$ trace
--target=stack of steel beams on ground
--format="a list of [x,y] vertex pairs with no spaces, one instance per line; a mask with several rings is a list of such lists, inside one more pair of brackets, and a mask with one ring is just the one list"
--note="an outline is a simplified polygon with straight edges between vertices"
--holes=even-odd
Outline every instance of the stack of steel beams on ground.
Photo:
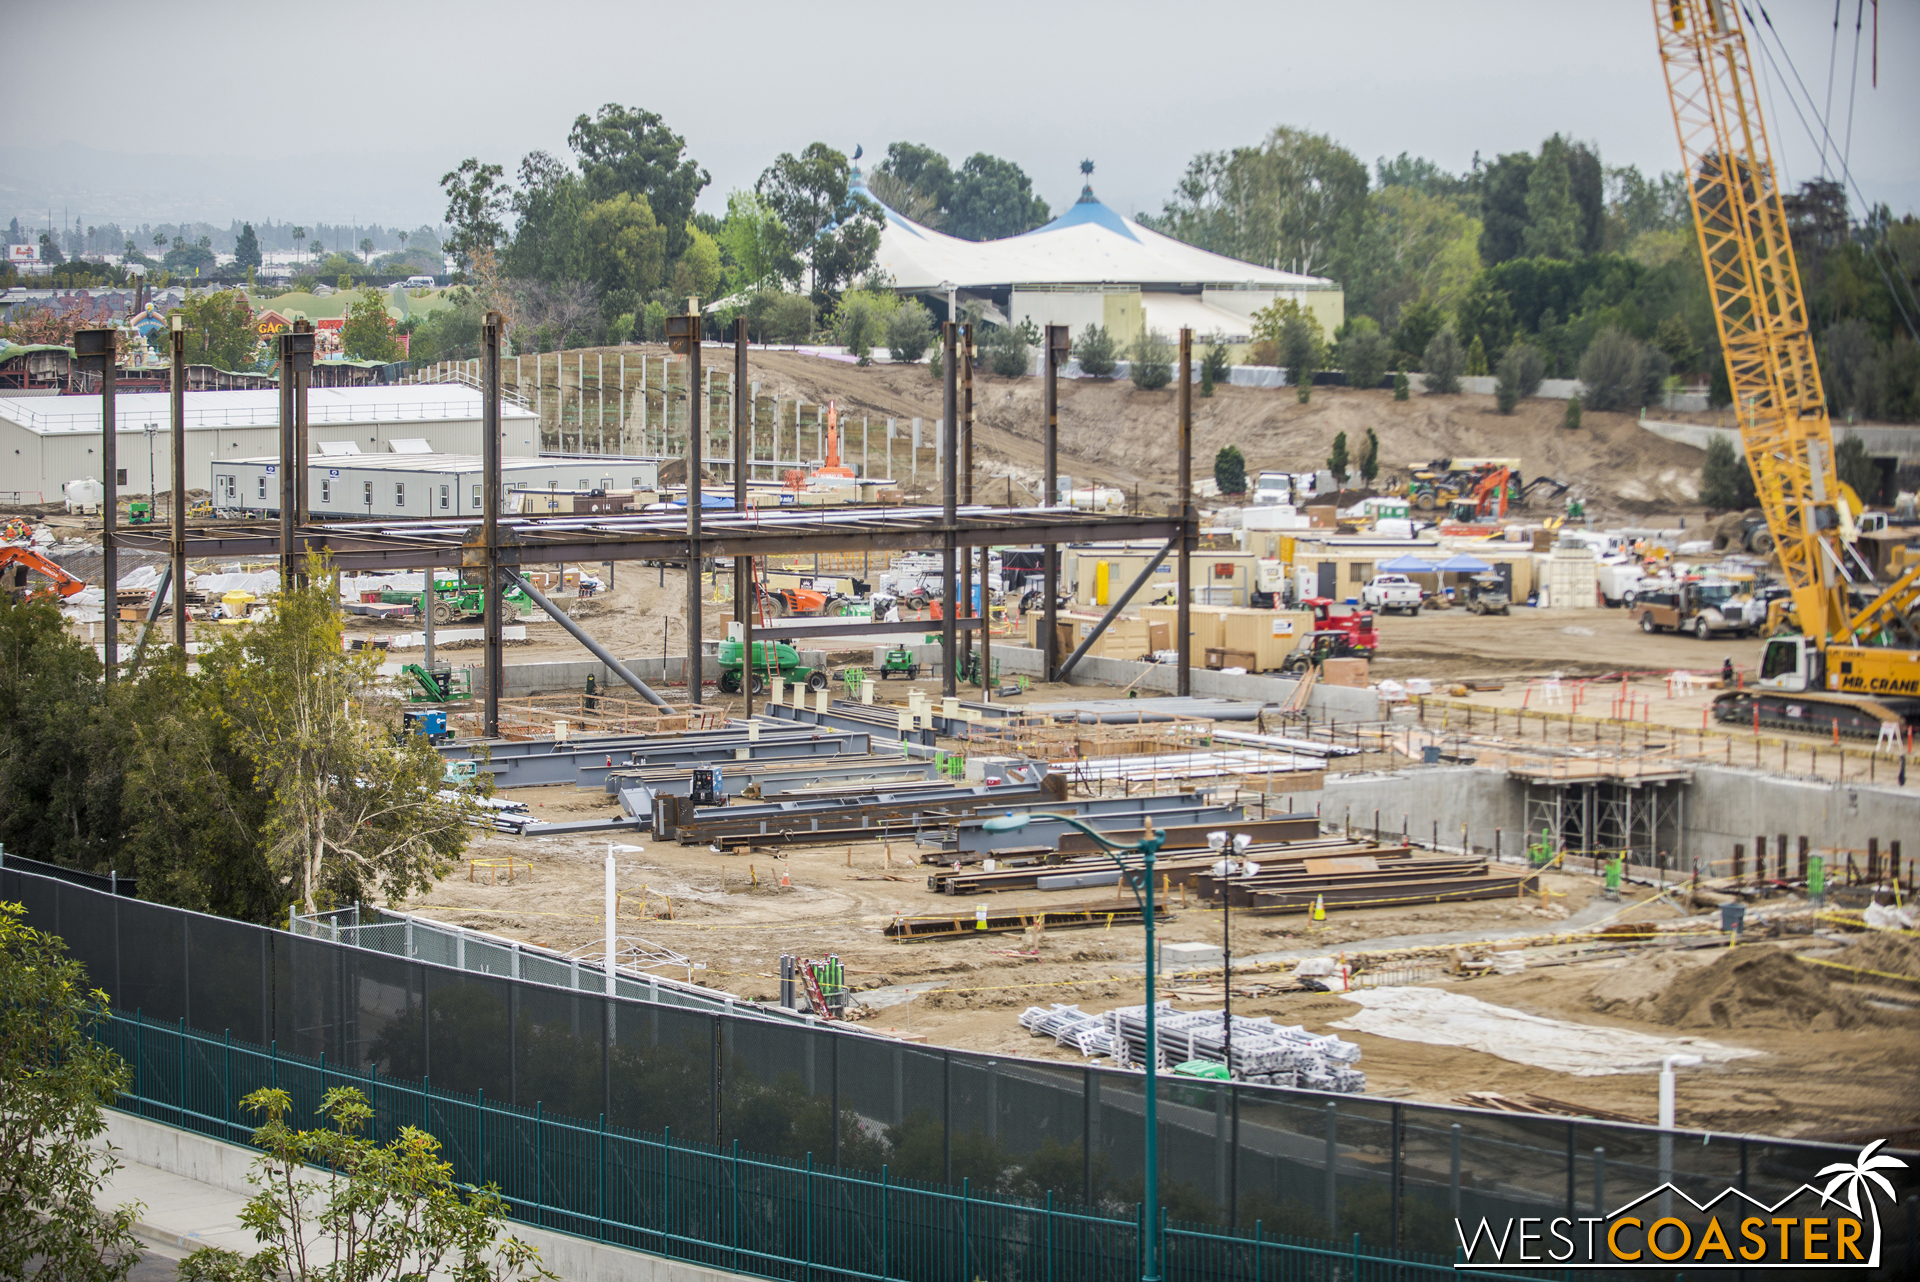
[[801,801],[785,800],[695,810],[672,794],[655,797],[655,835],[688,844],[710,843],[718,846],[831,844],[909,836],[931,828],[945,833],[962,821],[1009,809],[1052,808],[1064,800],[1064,781],[1044,777],[1036,787],[1019,789],[928,783],[883,789],[846,790]]
[[899,708],[892,705],[878,706],[837,699],[824,714],[814,707],[797,707],[769,701],[765,709],[766,715],[796,724],[825,726],[833,728],[862,730],[877,736],[929,747],[936,743],[937,732],[932,724],[903,732],[899,728]]
[[[1233,909],[1278,913],[1310,911],[1317,902],[1326,906],[1373,907],[1509,898],[1538,891],[1538,876],[1530,871],[1498,865],[1479,857],[1408,850],[1404,847],[1352,848],[1272,865],[1257,852],[1250,857],[1262,865],[1257,876],[1235,878],[1227,888]],[[1193,876],[1193,886],[1208,900],[1220,897],[1222,879],[1205,870]]]
[[[1333,1092],[1358,1093],[1365,1091],[1365,1076],[1356,1066],[1361,1048],[1336,1036],[1313,1034],[1298,1026],[1277,1026],[1265,1018],[1233,1017],[1231,1072],[1235,1079]],[[1159,1004],[1157,1017],[1158,1065],[1161,1072],[1186,1061],[1227,1063],[1225,1018],[1222,1011],[1175,1012],[1168,1004]],[[1103,1018],[1110,1032],[1115,1062],[1143,1066],[1148,1062],[1144,1006],[1111,1009]]]
[[[841,754],[827,757],[768,761],[715,759],[709,764],[720,769],[720,786],[729,797],[751,802],[779,797],[804,797],[829,788],[837,792],[884,782],[890,785],[922,784],[938,780],[933,760],[914,760],[888,754]],[[651,815],[653,796],[670,793],[683,798],[691,793],[696,764],[618,769],[608,772],[604,786],[630,813]]]
[[742,750],[754,761],[871,753],[870,735],[863,731],[839,731],[769,722],[763,731],[754,734],[741,722],[727,727],[681,734],[592,736],[563,743],[548,741],[495,741],[449,745],[440,750],[446,760],[473,760],[478,771],[493,776],[496,787],[505,788],[567,784],[585,787],[603,787],[608,773],[619,769],[732,762]]
[[[943,915],[924,914],[896,916],[882,931],[887,937],[899,940],[969,937],[976,934],[1021,931],[1037,928],[1044,930],[1078,927],[1108,927],[1141,923],[1144,915],[1136,901],[1129,898],[1092,904],[1054,905],[1036,907],[989,909],[984,906],[972,912],[958,911]],[[1166,904],[1155,904],[1155,921],[1166,921],[1169,911]]]

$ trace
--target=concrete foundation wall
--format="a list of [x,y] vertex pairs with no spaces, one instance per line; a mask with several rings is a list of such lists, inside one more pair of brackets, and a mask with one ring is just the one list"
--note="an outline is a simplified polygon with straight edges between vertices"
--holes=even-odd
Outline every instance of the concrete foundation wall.
[[1757,771],[1720,767],[1695,769],[1693,783],[1685,790],[1683,826],[1685,858],[1705,861],[1727,859],[1735,842],[1743,843],[1751,853],[1755,836],[1786,834],[1793,844],[1804,834],[1814,849],[1825,847],[1864,850],[1872,837],[1885,849],[1891,840],[1903,840],[1903,854],[1911,854],[1920,839],[1920,795],[1894,787],[1789,778]]
[[[226,1192],[251,1196],[257,1191],[248,1178],[257,1155],[253,1150],[108,1108],[103,1114],[107,1123],[105,1139],[120,1150],[121,1161],[160,1170],[215,1187]],[[582,1238],[509,1222],[505,1231],[538,1249],[541,1263],[568,1282],[727,1282],[743,1275],[601,1244]]]
[[[1171,694],[1177,689],[1177,673],[1172,665],[1090,657],[1080,660],[1070,677],[1070,684],[1111,686]],[[1297,684],[1296,679],[1250,674],[1232,674],[1195,668],[1190,670],[1190,689],[1194,696],[1236,699],[1272,705],[1286,702]],[[1377,721],[1383,717],[1378,697],[1369,689],[1317,685],[1309,698],[1309,713],[1315,722]],[[991,652],[1002,676],[1023,675],[1037,679],[1043,672],[1043,654],[1036,648],[995,643]],[[912,646],[917,663],[938,664],[942,655],[939,645]],[[876,669],[886,651],[876,650]]]
[[1328,774],[1323,792],[1313,799],[1319,804],[1322,821],[1343,826],[1350,820],[1356,830],[1371,832],[1377,809],[1382,832],[1397,834],[1405,828],[1411,838],[1422,843],[1432,840],[1436,822],[1440,846],[1457,850],[1461,844],[1461,824],[1467,824],[1467,845],[1482,852],[1491,852],[1499,828],[1501,853],[1512,856],[1524,846],[1524,788],[1500,771],[1472,766],[1432,766],[1385,772]]

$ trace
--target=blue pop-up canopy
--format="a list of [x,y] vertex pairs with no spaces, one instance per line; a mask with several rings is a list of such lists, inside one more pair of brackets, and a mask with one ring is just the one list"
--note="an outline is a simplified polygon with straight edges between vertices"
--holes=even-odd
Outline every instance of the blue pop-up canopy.
[[1438,568],[1435,563],[1408,554],[1379,564],[1376,570],[1386,573],[1413,574],[1433,573]]
[[1491,564],[1466,554],[1457,554],[1441,562],[1436,568],[1441,572],[1474,574],[1487,572],[1493,569]]

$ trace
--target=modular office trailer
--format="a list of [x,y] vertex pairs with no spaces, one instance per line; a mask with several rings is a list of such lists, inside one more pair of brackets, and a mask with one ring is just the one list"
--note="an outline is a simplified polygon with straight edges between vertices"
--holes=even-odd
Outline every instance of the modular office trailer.
[[[479,516],[483,509],[483,462],[475,455],[400,452],[384,454],[330,454],[310,456],[308,464],[309,510],[314,517],[384,518]],[[602,491],[652,490],[657,487],[658,465],[656,461],[614,457],[594,459],[503,458],[504,512],[521,513],[523,504],[514,491],[545,491],[574,494]],[[278,513],[277,457],[215,461],[211,468],[211,486],[215,508],[252,515]]]

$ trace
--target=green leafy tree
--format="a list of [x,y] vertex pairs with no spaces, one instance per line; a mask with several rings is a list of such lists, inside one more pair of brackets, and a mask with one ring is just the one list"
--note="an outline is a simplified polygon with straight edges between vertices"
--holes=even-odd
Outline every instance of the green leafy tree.
[[885,219],[878,205],[850,187],[850,163],[844,154],[816,141],[796,156],[785,152],[761,175],[756,188],[791,234],[793,252],[807,263],[811,279],[810,291],[818,303],[825,304],[838,294],[842,285],[866,275],[872,267]]
[[241,1106],[265,1119],[252,1138],[261,1151],[248,1178],[259,1191],[246,1203],[239,1220],[264,1246],[251,1257],[219,1248],[201,1248],[181,1263],[180,1277],[201,1282],[248,1282],[273,1277],[298,1282],[403,1282],[435,1276],[487,1282],[524,1278],[559,1279],[541,1265],[537,1249],[502,1231],[508,1206],[493,1184],[477,1189],[458,1185],[434,1135],[409,1125],[384,1146],[363,1134],[377,1117],[361,1092],[351,1086],[327,1090],[318,1110],[328,1127],[296,1131],[286,1123],[292,1100],[286,1090],[268,1087],[246,1096]]
[[910,298],[901,301],[888,319],[885,334],[891,360],[897,363],[917,362],[925,355],[934,338],[933,320],[926,307],[917,299]]
[[722,256],[716,239],[697,227],[689,225],[686,236],[686,248],[671,273],[670,287],[677,298],[690,296],[711,301],[716,298],[722,277]]
[[1112,377],[1117,367],[1115,342],[1104,326],[1089,324],[1072,347],[1072,356],[1078,362],[1081,372],[1089,378],[1103,379]]
[[1581,252],[1583,238],[1581,213],[1574,200],[1568,145],[1558,134],[1545,141],[1529,176],[1525,202],[1527,224],[1522,234],[1522,246],[1526,256],[1562,260],[1574,258]]
[[1390,347],[1378,326],[1370,317],[1360,316],[1349,322],[1346,333],[1337,346],[1337,358],[1350,386],[1362,390],[1378,389],[1390,365]]
[[1024,321],[1021,325],[1010,327],[995,327],[987,331],[985,340],[988,368],[995,374],[1002,377],[1019,377],[1027,374],[1031,363],[1030,350],[1039,343],[1040,334],[1030,321]]
[[393,323],[380,290],[368,285],[351,305],[340,334],[343,351],[352,359],[390,362],[400,360],[400,345],[394,333]]
[[[500,165],[484,163],[471,156],[441,178],[440,183],[448,201],[445,219],[451,230],[443,244],[445,251],[453,256],[464,274],[471,269],[476,254],[482,251],[493,252],[505,238],[504,219],[510,207],[508,190],[502,180],[504,171]],[[305,237],[305,227],[296,227],[293,233],[296,243]]]
[[1640,342],[1618,329],[1609,326],[1601,330],[1589,345],[1580,362],[1580,373],[1586,404],[1598,410],[1632,411],[1646,404],[1648,359],[1646,350]]
[[966,160],[954,177],[943,229],[950,235],[974,241],[994,240],[1019,234],[1044,224],[1051,215],[1046,202],[1032,192],[1032,182],[1016,163],[979,152]]
[[1662,321],[1656,333],[1654,342],[1667,356],[1671,366],[1677,372],[1690,373],[1697,372],[1701,353],[1701,348],[1684,318],[1676,314]]
[[1334,437],[1327,463],[1328,469],[1340,486],[1344,487],[1349,473],[1350,461],[1347,437],[1345,431],[1341,431]]
[[863,365],[870,363],[872,348],[884,339],[889,319],[899,303],[889,291],[850,290],[841,297],[833,320],[835,341],[857,357]]
[[1224,495],[1237,495],[1246,493],[1246,468],[1244,456],[1236,446],[1230,444],[1221,448],[1217,453],[1214,462],[1214,478],[1219,492]]
[[868,176],[869,189],[877,199],[899,213],[925,226],[944,229],[947,208],[952,200],[956,181],[951,165],[944,155],[925,145],[897,142],[889,144],[886,157]]
[[372,251],[374,247],[374,243],[371,238],[367,238],[363,237],[359,243],[359,248],[363,256],[363,261],[370,265]]
[[1337,273],[1362,233],[1368,213],[1369,172],[1362,161],[1327,136],[1280,125],[1258,146],[1201,154],[1191,162],[1161,216],[1148,220],[1156,229],[1202,248],[1269,267],[1311,274]]
[[205,271],[210,272],[216,263],[216,257],[212,249],[196,244],[189,244],[182,242],[167,251],[162,258],[162,264],[168,271],[184,274],[195,274]]
[[1295,314],[1284,323],[1279,341],[1280,358],[1287,371],[1288,380],[1295,387],[1297,400],[1305,404],[1310,398],[1315,374],[1320,364],[1322,347],[1317,326],[1312,323],[1311,318],[1302,314]]
[[1530,220],[1528,206],[1529,183],[1535,161],[1531,153],[1522,151],[1499,156],[1477,174],[1480,197],[1482,228],[1479,244],[1479,257],[1490,267],[1525,254],[1525,235]]
[[1496,375],[1496,396],[1501,414],[1511,414],[1520,400],[1532,395],[1537,391],[1544,376],[1544,359],[1538,348],[1526,343],[1516,342],[1503,354]]
[[812,333],[816,312],[812,300],[801,294],[763,291],[750,298],[747,307],[750,330],[757,330],[761,342],[785,344],[806,342]]
[[711,176],[686,154],[685,138],[672,131],[658,114],[609,102],[592,117],[582,114],[575,121],[567,141],[579,158],[579,166],[588,197],[595,202],[612,199],[619,194],[644,198],[660,226],[665,229],[664,261],[675,262],[686,252],[689,239],[687,230],[697,198]]
[[1431,299],[1421,297],[1402,312],[1400,323],[1394,337],[1394,349],[1406,363],[1416,363],[1421,360],[1428,344],[1445,327],[1446,317],[1441,308]]
[[[1203,387],[1210,389],[1213,385],[1229,381],[1231,373],[1230,350],[1223,335],[1216,331],[1209,335],[1202,356],[1201,368]],[[1205,394],[1212,395],[1209,389]]]
[[119,1282],[141,1258],[132,1227],[140,1207],[98,1208],[108,1177],[120,1166],[111,1149],[95,1146],[105,1129],[104,1111],[131,1082],[127,1068],[93,1033],[108,1018],[107,995],[89,987],[84,966],[67,956],[63,940],[24,926],[25,906],[0,901],[0,1085],[0,1235],[0,1278],[42,1277],[83,1282]]
[[1701,473],[1700,500],[1707,508],[1721,510],[1741,510],[1754,505],[1755,498],[1750,475],[1743,459],[1737,455],[1731,442],[1726,436],[1716,433],[1709,441]]
[[294,585],[274,596],[272,617],[200,655],[200,669],[222,687],[223,711],[238,747],[256,763],[256,784],[274,798],[261,841],[265,861],[310,913],[324,903],[399,899],[429,886],[467,842],[464,806],[439,798],[442,764],[432,747],[419,735],[397,734],[390,702],[379,694],[376,653],[343,651],[336,589],[328,568],[315,557],[308,563],[309,586]]
[[190,364],[207,364],[219,369],[240,371],[254,368],[260,339],[254,328],[252,311],[243,294],[236,290],[220,290],[201,294],[189,294],[178,311],[183,319],[186,361]]
[[1164,333],[1144,327],[1128,349],[1129,375],[1135,386],[1143,390],[1156,390],[1166,387],[1173,379],[1174,346]]
[[664,266],[668,237],[665,229],[658,224],[646,197],[621,192],[606,200],[592,203],[580,213],[579,230],[584,244],[589,276],[599,284],[602,294],[621,302],[639,299],[659,284]]
[[1394,373],[1392,394],[1395,401],[1407,401],[1410,397],[1410,381],[1404,369],[1396,369]]
[[729,194],[727,214],[716,237],[719,245],[730,291],[740,291],[797,284],[801,274],[800,262],[793,256],[791,235],[769,203],[755,191],[737,190]]
[[1460,377],[1465,365],[1465,358],[1458,339],[1451,328],[1444,328],[1429,342],[1423,355],[1423,367],[1426,377],[1425,391],[1429,394],[1446,394],[1460,392]]
[[1366,439],[1362,452],[1359,465],[1360,476],[1369,489],[1379,473],[1379,444],[1377,436],[1373,428],[1369,427],[1366,432]]
[[1467,376],[1482,377],[1488,374],[1488,365],[1486,349],[1479,334],[1475,334],[1468,349],[1466,360],[1466,372]]
[[[256,232],[250,223],[244,223],[236,240],[235,253],[235,265],[242,269],[258,269],[263,263],[263,257]],[[133,243],[129,241],[130,251]]]
[[1569,399],[1563,419],[1563,427],[1568,430],[1579,430],[1582,424],[1582,403],[1580,395],[1576,394]]

